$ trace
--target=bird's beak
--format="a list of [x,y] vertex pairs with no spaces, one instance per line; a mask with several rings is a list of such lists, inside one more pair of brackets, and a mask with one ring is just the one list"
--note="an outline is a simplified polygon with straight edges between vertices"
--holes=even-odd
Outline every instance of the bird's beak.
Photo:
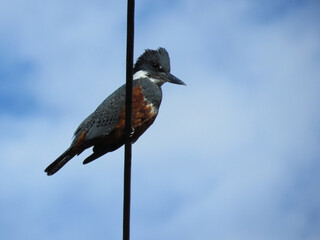
[[186,84],[182,81],[170,73],[166,73],[164,77],[166,81],[172,83],[181,85],[185,85],[186,87]]

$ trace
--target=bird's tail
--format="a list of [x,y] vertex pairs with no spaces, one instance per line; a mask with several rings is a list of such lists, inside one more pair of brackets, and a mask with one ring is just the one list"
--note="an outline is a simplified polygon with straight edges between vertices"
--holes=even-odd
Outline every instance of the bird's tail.
[[75,152],[72,146],[69,148],[59,157],[46,168],[45,171],[47,174],[49,176],[54,174],[59,170],[71,159],[76,155],[76,150]]

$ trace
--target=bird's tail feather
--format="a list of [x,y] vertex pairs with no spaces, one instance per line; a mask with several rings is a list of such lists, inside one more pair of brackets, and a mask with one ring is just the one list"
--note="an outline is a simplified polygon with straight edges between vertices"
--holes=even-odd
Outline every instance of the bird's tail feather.
[[76,155],[76,153],[73,149],[73,147],[71,147],[68,149],[59,157],[46,168],[45,171],[47,174],[49,176],[54,174],[59,170],[71,159]]
[[88,157],[83,161],[83,164],[85,164],[89,163],[103,155],[107,153],[109,151],[98,151],[100,152],[95,152]]
[[93,154],[92,154],[83,161],[83,164],[85,164],[89,163],[103,155],[109,152],[111,152],[119,148],[122,144],[123,143],[116,143],[118,144],[108,145],[110,146],[99,145],[95,145],[93,148]]

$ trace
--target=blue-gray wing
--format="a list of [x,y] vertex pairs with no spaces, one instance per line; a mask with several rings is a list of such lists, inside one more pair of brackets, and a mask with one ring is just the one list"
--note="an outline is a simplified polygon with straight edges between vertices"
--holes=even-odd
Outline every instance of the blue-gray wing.
[[120,114],[123,109],[125,105],[125,87],[124,85],[118,89],[109,96],[99,105],[97,109],[82,122],[77,129],[74,134],[74,143],[78,138],[85,130],[85,140],[88,141],[98,138],[102,137],[111,133],[111,132],[117,124],[120,116]]

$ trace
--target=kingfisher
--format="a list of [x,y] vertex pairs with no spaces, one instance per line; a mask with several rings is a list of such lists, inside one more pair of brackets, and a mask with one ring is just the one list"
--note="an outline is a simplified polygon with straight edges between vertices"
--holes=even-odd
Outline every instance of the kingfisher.
[[[73,140],[69,148],[45,169],[46,175],[53,175],[65,165],[70,160],[76,155],[78,155],[88,148],[92,147],[93,153],[83,161],[84,165],[96,159],[109,152],[111,152],[121,147],[125,142],[125,98],[126,86],[124,84],[104,100],[93,113],[88,116],[78,127],[75,132]],[[166,49],[161,47],[156,50],[146,49],[144,53],[138,58],[133,68],[132,116],[132,128],[131,139],[133,143],[151,126],[157,116],[162,99],[162,93],[161,86],[167,82],[182,85],[186,85],[185,83],[170,73],[170,60],[169,55]]]

